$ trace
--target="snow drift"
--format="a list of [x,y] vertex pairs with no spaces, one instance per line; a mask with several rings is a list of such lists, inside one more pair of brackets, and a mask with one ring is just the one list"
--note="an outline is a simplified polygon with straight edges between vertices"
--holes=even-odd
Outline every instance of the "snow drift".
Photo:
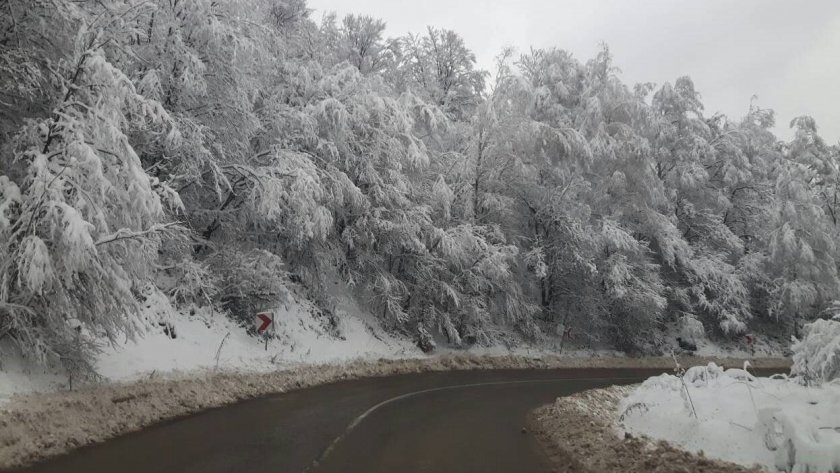
[[771,470],[798,473],[832,473],[840,471],[840,385],[831,382],[820,386],[805,386],[795,379],[779,376],[768,378],[755,377],[745,369],[724,369],[712,363],[708,365],[690,368],[681,375],[664,374],[649,379],[622,401],[618,419],[620,431],[667,441],[676,446],[747,466],[757,463]]

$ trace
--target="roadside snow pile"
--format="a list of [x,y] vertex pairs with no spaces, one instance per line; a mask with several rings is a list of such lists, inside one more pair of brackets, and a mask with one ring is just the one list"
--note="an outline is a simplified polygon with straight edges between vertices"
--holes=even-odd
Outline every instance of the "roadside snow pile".
[[798,473],[840,473],[840,384],[834,383],[808,387],[786,377],[756,378],[744,369],[724,369],[711,362],[708,366],[691,367],[681,376],[664,374],[649,379],[622,401],[619,411],[619,428],[624,432],[660,439],[693,452],[703,451],[707,455],[747,466],[758,464],[771,470]]

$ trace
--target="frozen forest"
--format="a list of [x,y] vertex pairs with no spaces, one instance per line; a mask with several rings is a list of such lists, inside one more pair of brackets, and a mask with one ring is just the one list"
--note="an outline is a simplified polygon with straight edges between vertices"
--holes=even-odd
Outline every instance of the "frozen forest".
[[434,28],[400,37],[385,37],[385,22],[366,16],[315,16],[303,0],[5,0],[0,18],[0,336],[34,359],[87,371],[99,339],[120,338],[136,329],[138,308],[149,291],[159,291],[179,306],[208,306],[245,325],[257,310],[282,302],[294,287],[329,312],[328,286],[337,275],[386,329],[431,350],[438,344],[461,347],[575,334],[628,353],[661,353],[664,325],[678,321],[724,340],[767,331],[795,337],[806,322],[835,315],[840,288],[837,272],[840,146],[824,142],[812,117],[794,118],[792,140],[774,137],[774,111],[756,99],[741,117],[708,114],[689,76],[658,83],[624,84],[606,44],[594,58],[578,59],[561,49],[500,50],[494,70],[479,70],[473,53],[457,32]]

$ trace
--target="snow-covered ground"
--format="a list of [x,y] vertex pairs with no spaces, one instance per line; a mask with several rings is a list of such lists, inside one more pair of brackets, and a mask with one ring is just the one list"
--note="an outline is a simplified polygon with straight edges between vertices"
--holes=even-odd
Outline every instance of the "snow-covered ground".
[[[399,359],[427,357],[412,340],[388,333],[370,312],[362,308],[348,288],[336,280],[327,284],[334,307],[330,317],[322,314],[303,294],[292,294],[287,302],[273,310],[275,325],[266,350],[264,339],[255,335],[253,327],[240,325],[226,314],[214,312],[212,308],[175,308],[163,293],[150,288],[144,295],[145,300],[138,322],[138,332],[132,337],[126,336],[114,343],[99,339],[101,350],[94,367],[106,382],[126,382],[151,379],[192,377],[210,371],[262,373],[303,364],[338,363],[351,360]],[[6,341],[0,341],[0,405],[15,395],[68,389],[70,380],[62,370],[48,368],[26,360]],[[461,354],[471,356],[500,356],[551,357],[559,354],[559,340],[548,339],[537,345],[510,343],[506,345],[462,347],[450,347],[440,343],[434,355]],[[714,357],[749,356],[735,346],[722,347],[698,336],[698,354]],[[616,351],[596,348],[579,349],[568,345],[562,352],[563,357],[584,360],[593,357],[621,358],[626,355]]]
[[[269,341],[267,350],[263,339],[254,335],[225,315],[207,308],[176,310],[165,296],[159,293],[150,293],[142,313],[140,332],[132,339],[127,337],[113,345],[102,341],[102,351],[97,360],[96,369],[107,381],[129,381],[159,377],[176,377],[211,370],[266,372],[302,363],[324,363],[358,359],[423,357],[423,353],[408,340],[395,337],[383,331],[372,317],[361,310],[351,298],[343,296],[336,308],[333,327],[304,297],[292,301],[273,311],[276,325],[273,336]],[[0,343],[0,404],[16,394],[67,389],[68,377],[61,372],[24,361],[8,343]]]
[[695,355],[709,357],[738,357],[747,359],[766,356],[773,357],[784,357],[790,342],[786,333],[778,326],[764,326],[761,334],[744,334],[730,338],[711,340],[707,337],[706,329],[696,318],[684,315],[675,318],[666,324],[663,336],[664,345],[660,348],[666,353],[673,352],[680,353],[681,349],[678,342],[678,337],[695,345],[696,347]]
[[[334,363],[359,359],[389,359],[422,358],[426,356],[411,340],[393,335],[382,329],[375,317],[362,308],[347,288],[337,283],[332,289],[331,299],[335,302],[333,317],[325,317],[304,296],[298,295],[273,311],[276,325],[266,351],[263,339],[254,335],[252,327],[241,326],[226,315],[208,308],[176,309],[164,294],[154,291],[147,293],[140,319],[140,330],[133,338],[127,336],[113,344],[100,340],[101,350],[96,363],[96,371],[107,381],[128,382],[137,380],[190,377],[207,371],[266,372],[302,364]],[[23,360],[7,341],[0,341],[0,405],[15,395],[68,389],[69,381],[66,373]],[[539,345],[519,344],[455,348],[440,344],[434,355],[461,354],[471,356],[505,356],[547,357],[559,355],[558,340],[545,340]],[[625,357],[618,351],[594,348],[579,349],[568,345],[562,352],[563,358]],[[722,347],[702,338],[697,353],[712,357],[749,356],[735,347]]]
[[[273,311],[275,323],[267,348],[262,338],[253,335],[224,315],[204,309],[180,312],[171,307],[163,296],[152,300],[146,310],[157,313],[157,320],[165,321],[173,327],[176,338],[171,338],[162,330],[152,330],[136,340],[104,350],[97,366],[99,372],[107,378],[121,381],[135,379],[140,375],[156,372],[177,372],[207,369],[267,371],[297,363],[316,363],[382,356],[392,358],[420,355],[420,351],[406,341],[395,338],[386,333],[355,307],[337,310],[337,327],[330,329],[314,307],[306,301],[295,301]],[[349,299],[345,304],[353,304]]]
[[817,387],[807,387],[784,377],[764,378],[754,377],[742,369],[724,369],[712,364],[688,369],[682,378],[667,374],[648,379],[624,400],[619,410],[618,427],[621,433],[641,434],[656,439],[665,440],[684,449],[748,466],[758,463],[770,471],[783,471],[797,473],[832,473],[840,471],[840,383],[827,383]]

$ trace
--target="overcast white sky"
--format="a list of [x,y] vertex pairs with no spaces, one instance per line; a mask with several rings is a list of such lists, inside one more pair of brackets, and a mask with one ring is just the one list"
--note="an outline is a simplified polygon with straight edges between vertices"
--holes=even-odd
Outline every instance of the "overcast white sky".
[[816,119],[823,137],[832,144],[840,141],[840,0],[493,0],[308,0],[317,20],[325,12],[368,14],[385,20],[388,25],[387,36],[397,36],[409,32],[422,32],[427,25],[456,30],[476,54],[481,68],[490,69],[495,55],[507,44],[525,52],[532,46],[538,48],[554,46],[571,51],[579,60],[585,61],[594,55],[601,41],[608,43],[627,84],[645,81],[660,83],[685,75],[691,76],[702,95],[707,114],[721,111],[732,117],[741,117],[747,111],[752,94],[759,95],[759,106],[775,109],[777,116],[777,134],[786,138],[790,136],[788,125],[793,117],[807,113]]

